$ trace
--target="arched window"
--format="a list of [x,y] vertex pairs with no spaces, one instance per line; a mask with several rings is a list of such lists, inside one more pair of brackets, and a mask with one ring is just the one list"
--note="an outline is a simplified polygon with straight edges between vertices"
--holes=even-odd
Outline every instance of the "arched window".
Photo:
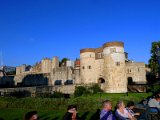
[[98,81],[98,83],[105,83],[105,80],[103,78],[99,78]]

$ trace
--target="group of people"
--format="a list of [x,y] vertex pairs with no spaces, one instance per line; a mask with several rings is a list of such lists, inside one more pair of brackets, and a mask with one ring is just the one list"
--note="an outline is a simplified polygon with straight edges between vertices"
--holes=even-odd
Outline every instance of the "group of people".
[[[100,113],[99,116],[100,120],[116,120],[118,117],[118,120],[125,120],[129,119],[131,120],[135,120],[135,115],[141,115],[138,113],[134,113],[132,109],[134,108],[134,104],[133,102],[129,102],[127,105],[127,108],[125,108],[125,106],[123,102],[124,101],[118,102],[116,107],[117,107],[115,114],[112,113],[112,104],[110,100],[105,100],[103,103],[103,108]],[[67,111],[63,117],[62,119],[65,120],[78,120],[82,119],[78,116],[77,107],[76,105],[69,105],[67,109]],[[28,112],[25,116],[25,120],[39,120],[39,118],[36,111],[30,111],[32,112]]]
[[[153,97],[151,98],[147,101],[143,101],[143,104],[142,104],[145,109],[145,111],[144,113],[134,112],[134,110],[133,110],[135,106],[133,101],[128,102],[126,107],[123,101],[121,101],[117,102],[114,113],[113,111],[112,113],[112,102],[109,100],[107,100],[103,101],[102,105],[102,109],[99,114],[99,120],[137,120],[137,118],[142,118],[139,120],[147,120],[147,116],[149,112],[159,112],[160,110],[160,92]],[[67,111],[63,117],[62,120],[83,120],[78,116],[77,107],[76,105],[69,105],[67,109]],[[25,120],[39,120],[39,118],[36,111],[30,111],[32,112],[28,112],[25,116]],[[147,111],[148,108],[151,108],[150,111]]]
[[134,102],[130,101],[130,103],[129,101],[126,108],[125,105],[123,101],[121,101],[117,102],[116,107],[114,114],[113,115],[112,108],[112,104],[110,100],[107,100],[103,102],[103,108],[101,112],[100,113],[100,120],[136,120],[136,116],[138,116],[141,114],[139,113],[135,113],[133,110],[134,106]]

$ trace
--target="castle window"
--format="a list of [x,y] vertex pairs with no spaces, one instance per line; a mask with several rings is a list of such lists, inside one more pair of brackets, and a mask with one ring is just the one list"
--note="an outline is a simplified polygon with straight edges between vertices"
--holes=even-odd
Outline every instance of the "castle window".
[[91,66],[88,66],[88,69],[91,69]]
[[83,69],[85,69],[84,65],[82,68]]
[[99,78],[98,81],[98,83],[105,83],[105,80],[103,78]]
[[139,67],[138,69],[138,73],[140,71]]
[[116,48],[110,48],[110,53],[115,53],[116,52]]
[[102,58],[102,53],[97,53],[97,57],[100,58]]
[[131,69],[127,69],[127,73],[131,73],[132,72]]
[[120,66],[120,62],[116,62],[116,65],[119,66]]

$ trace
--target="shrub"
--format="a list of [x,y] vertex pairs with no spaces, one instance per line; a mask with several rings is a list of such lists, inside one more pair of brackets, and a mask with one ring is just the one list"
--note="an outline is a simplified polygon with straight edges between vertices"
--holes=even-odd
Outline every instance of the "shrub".
[[89,88],[90,91],[94,94],[101,92],[103,92],[103,91],[98,84],[95,84],[90,87]]
[[64,94],[60,92],[55,91],[52,95],[53,98],[64,98]]
[[75,89],[74,96],[77,97],[84,95],[86,95],[90,93],[90,92],[86,87],[82,86],[77,86]]

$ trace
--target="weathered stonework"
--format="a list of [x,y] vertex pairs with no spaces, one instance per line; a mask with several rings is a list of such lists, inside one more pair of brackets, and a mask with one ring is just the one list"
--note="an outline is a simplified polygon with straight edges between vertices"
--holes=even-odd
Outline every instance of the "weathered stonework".
[[[124,43],[122,42],[107,42],[102,46],[98,48],[88,48],[80,50],[80,60],[76,60],[74,66],[70,66],[69,64],[65,66],[59,66],[59,61],[58,57],[54,57],[52,60],[47,58],[43,59],[42,61],[38,63],[34,66],[32,68],[30,71],[23,71],[25,70],[25,66],[21,66],[16,68],[16,76],[14,77],[15,85],[24,81],[25,79],[27,84],[30,84],[27,80],[34,84],[35,84],[35,78],[37,83],[39,79],[40,86],[42,84],[46,84],[45,78],[47,78],[47,85],[50,86],[55,86],[54,89],[56,89],[56,83],[58,80],[58,85],[64,86],[62,87],[57,88],[57,90],[63,90],[61,91],[69,90],[73,90],[75,89],[70,89],[70,87],[64,87],[68,79],[73,81],[73,86],[80,85],[88,85],[96,83],[99,83],[104,91],[108,93],[122,93],[127,92],[127,86],[131,80],[134,83],[142,84],[146,83],[146,78],[145,65],[144,63],[132,62],[128,61],[127,57],[126,57],[128,54],[124,52]],[[36,77],[36,75],[31,75],[34,74],[45,76],[43,82],[42,78]],[[29,76],[26,78],[27,74],[32,76]],[[70,63],[72,62],[67,62]]]

